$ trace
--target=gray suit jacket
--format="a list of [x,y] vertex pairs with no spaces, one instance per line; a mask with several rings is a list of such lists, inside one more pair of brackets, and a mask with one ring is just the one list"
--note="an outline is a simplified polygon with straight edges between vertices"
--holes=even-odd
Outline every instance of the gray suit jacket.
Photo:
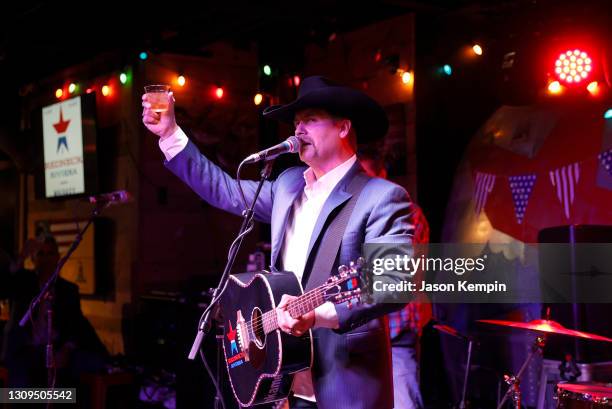
[[[345,303],[335,305],[339,320],[339,329],[318,328],[314,330],[314,351],[313,380],[318,407],[322,409],[384,409],[393,407],[392,375],[388,330],[383,315],[400,308],[404,304],[363,304],[350,308]],[[339,264],[346,264],[362,255],[362,244],[367,243],[392,243],[411,244],[414,228],[411,222],[411,214],[414,208],[405,189],[384,179],[371,178],[365,186],[355,206],[344,235],[334,271]],[[187,184],[201,197],[212,205],[237,215],[241,214],[243,207],[236,181],[201,154],[193,143],[189,143],[179,154],[164,164]],[[256,219],[262,222],[271,223],[272,243],[272,265],[277,265],[285,229],[292,205],[305,186],[303,175],[305,167],[294,167],[285,171],[274,181],[265,182],[255,207]],[[325,203],[315,225],[310,242],[304,277],[308,277],[321,238],[325,233],[330,221],[351,197],[346,191],[346,187],[357,173],[363,171],[357,162],[336,186]],[[257,182],[245,180],[242,184],[246,199],[250,203],[257,187]]]

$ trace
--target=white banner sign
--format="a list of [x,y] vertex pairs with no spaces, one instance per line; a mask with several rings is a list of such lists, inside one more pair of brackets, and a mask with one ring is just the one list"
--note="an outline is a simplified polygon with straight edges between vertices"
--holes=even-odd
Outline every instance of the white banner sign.
[[83,143],[81,109],[81,100],[79,96],[71,99],[45,107],[42,111],[44,155],[45,169],[45,187],[46,197],[53,197],[85,193],[85,179],[83,161]]

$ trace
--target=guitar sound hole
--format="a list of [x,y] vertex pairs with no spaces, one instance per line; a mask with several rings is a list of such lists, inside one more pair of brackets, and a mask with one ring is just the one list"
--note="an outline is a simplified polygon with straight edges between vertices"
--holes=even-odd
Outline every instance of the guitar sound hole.
[[256,345],[261,348],[265,342],[265,332],[263,326],[262,317],[262,313],[259,308],[255,308],[252,313],[251,322],[252,323],[253,335]]

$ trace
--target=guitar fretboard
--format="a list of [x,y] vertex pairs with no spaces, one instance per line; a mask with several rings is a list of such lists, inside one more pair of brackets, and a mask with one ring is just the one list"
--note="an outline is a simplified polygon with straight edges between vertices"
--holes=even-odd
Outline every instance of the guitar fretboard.
[[[294,319],[313,310],[325,302],[324,296],[325,288],[319,287],[309,291],[293,300],[289,302],[287,308],[290,314]],[[277,320],[276,310],[270,310],[262,315],[262,322],[265,333],[267,334],[279,328]]]

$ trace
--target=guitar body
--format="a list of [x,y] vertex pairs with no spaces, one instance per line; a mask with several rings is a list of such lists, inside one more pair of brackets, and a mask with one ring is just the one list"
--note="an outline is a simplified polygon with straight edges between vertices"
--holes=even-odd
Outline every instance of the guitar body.
[[288,335],[278,329],[271,330],[268,334],[264,329],[269,325],[270,314],[266,317],[264,313],[273,310],[279,303],[283,294],[299,296],[303,293],[301,284],[292,272],[260,272],[239,274],[230,276],[227,287],[220,300],[220,305],[224,326],[223,349],[232,390],[241,407],[281,400],[288,396],[293,380],[293,374],[308,368],[312,365],[313,350],[312,339],[310,331],[299,337]]

